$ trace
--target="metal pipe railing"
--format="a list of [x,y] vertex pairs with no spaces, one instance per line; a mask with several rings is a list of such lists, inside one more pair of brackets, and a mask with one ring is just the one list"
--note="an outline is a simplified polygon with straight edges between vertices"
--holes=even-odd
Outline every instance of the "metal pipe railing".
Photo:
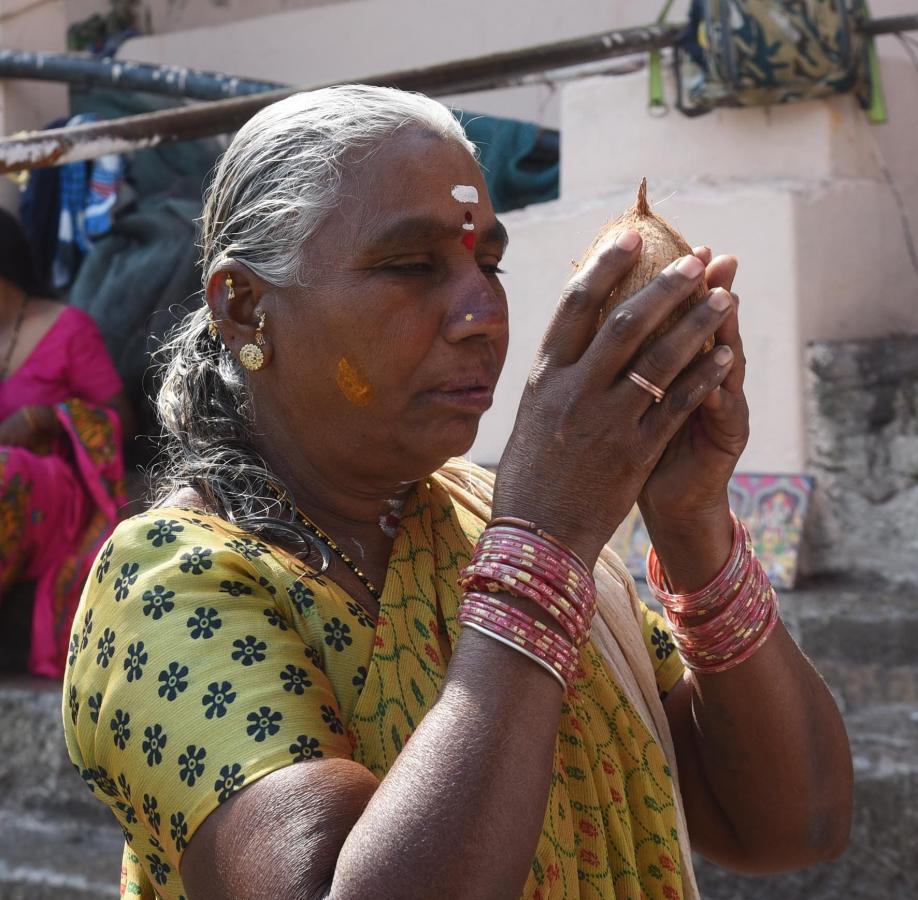
[[[28,54],[7,50],[0,53],[0,77],[42,79],[86,85],[105,85],[199,99],[221,97],[189,106],[126,117],[98,123],[42,131],[0,140],[0,174],[94,158],[105,153],[127,153],[162,143],[187,140],[234,131],[261,108],[301,90],[312,90],[328,84],[294,87],[190,69],[111,60],[96,60],[69,54]],[[537,74],[675,45],[686,26],[666,23],[633,28],[608,31],[580,38],[419,69],[404,70],[357,79],[363,83],[392,86],[436,96],[516,86]],[[863,33],[874,36],[918,29],[918,15],[867,20],[859,25]]]

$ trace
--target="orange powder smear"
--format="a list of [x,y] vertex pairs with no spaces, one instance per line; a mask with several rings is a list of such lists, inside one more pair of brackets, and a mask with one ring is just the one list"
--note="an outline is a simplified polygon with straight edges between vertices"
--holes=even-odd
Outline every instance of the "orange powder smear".
[[348,401],[357,406],[366,406],[370,403],[371,393],[370,386],[361,379],[357,371],[346,358],[341,358],[338,364],[336,380],[336,384]]

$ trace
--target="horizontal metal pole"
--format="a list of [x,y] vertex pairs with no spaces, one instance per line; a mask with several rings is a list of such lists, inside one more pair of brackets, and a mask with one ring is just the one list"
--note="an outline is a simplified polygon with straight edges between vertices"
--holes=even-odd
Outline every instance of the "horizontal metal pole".
[[[90,159],[109,153],[126,153],[163,143],[193,139],[234,131],[263,107],[299,91],[318,89],[331,83],[297,87],[282,87],[272,83],[189,69],[112,60],[99,61],[73,54],[30,54],[17,51],[0,51],[0,77],[32,78],[86,85],[106,85],[196,99],[221,98],[181,108],[130,116],[104,122],[32,133],[25,136],[0,140],[0,174]],[[359,79],[362,83],[392,86],[438,96],[514,86],[525,83],[530,76],[606,59],[640,53],[673,45],[685,29],[683,24],[659,24],[642,27],[609,31],[575,39],[420,69],[405,70]],[[918,15],[872,19],[861,24],[863,32],[872,36],[918,30]]]
[[860,29],[865,35],[876,36],[918,30],[918,14],[912,15],[885,17],[867,20],[862,23]]
[[189,99],[210,100],[261,93],[287,86],[282,83],[244,78],[183,67],[150,64],[112,59],[99,59],[85,54],[50,53],[0,49],[0,78],[11,78],[63,82],[82,87],[110,87]]
[[[321,84],[268,91],[250,96],[213,101],[91,124],[47,130],[0,141],[0,174],[94,158],[107,153],[126,153],[167,142],[193,139],[236,130],[260,109],[292,94],[330,85]],[[683,30],[683,25],[665,24],[598,33],[587,37],[420,69],[411,69],[358,79],[361,83],[391,86],[438,96],[511,86],[521,83],[530,75],[615,57],[639,53],[672,45]]]

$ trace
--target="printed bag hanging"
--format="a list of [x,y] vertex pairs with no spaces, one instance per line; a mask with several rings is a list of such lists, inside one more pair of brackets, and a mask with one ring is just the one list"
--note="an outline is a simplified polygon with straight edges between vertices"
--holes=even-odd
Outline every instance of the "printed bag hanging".
[[694,116],[719,106],[769,105],[856,91],[866,98],[866,46],[856,27],[865,7],[861,0],[705,0],[693,0],[688,30],[674,57],[681,111]]

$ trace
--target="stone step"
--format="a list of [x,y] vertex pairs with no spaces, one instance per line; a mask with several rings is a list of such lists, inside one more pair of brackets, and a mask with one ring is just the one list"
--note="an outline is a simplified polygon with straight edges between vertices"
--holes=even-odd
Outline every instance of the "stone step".
[[857,710],[892,704],[911,704],[918,707],[918,586],[862,585],[833,580],[807,583],[803,589],[781,594],[782,619],[803,650],[812,660],[831,688],[843,710]]
[[77,820],[90,824],[109,823],[111,815],[84,784],[69,760],[64,742],[61,715],[61,685],[57,681],[19,676],[1,676],[0,681],[0,722],[5,724],[0,730],[0,808],[6,811],[18,811],[66,821]]
[[[865,709],[878,705],[909,703],[918,705],[918,585],[902,586],[857,583],[847,580],[810,580],[794,591],[779,591],[782,620],[799,645],[826,680],[843,711]],[[644,582],[638,581],[638,591],[644,600],[654,605]]]
[[0,900],[59,900],[62,896],[70,900],[104,900],[119,896],[120,865],[124,837],[112,818],[109,827],[93,826],[61,820],[41,819],[20,814],[0,811]]
[[738,877],[699,860],[697,867],[700,890],[705,900],[797,900],[877,900],[918,897],[918,845],[915,841],[918,825],[918,712],[912,704],[895,704],[859,711],[846,717],[853,753],[855,780],[854,820],[849,848],[839,859],[793,874],[764,877]]

